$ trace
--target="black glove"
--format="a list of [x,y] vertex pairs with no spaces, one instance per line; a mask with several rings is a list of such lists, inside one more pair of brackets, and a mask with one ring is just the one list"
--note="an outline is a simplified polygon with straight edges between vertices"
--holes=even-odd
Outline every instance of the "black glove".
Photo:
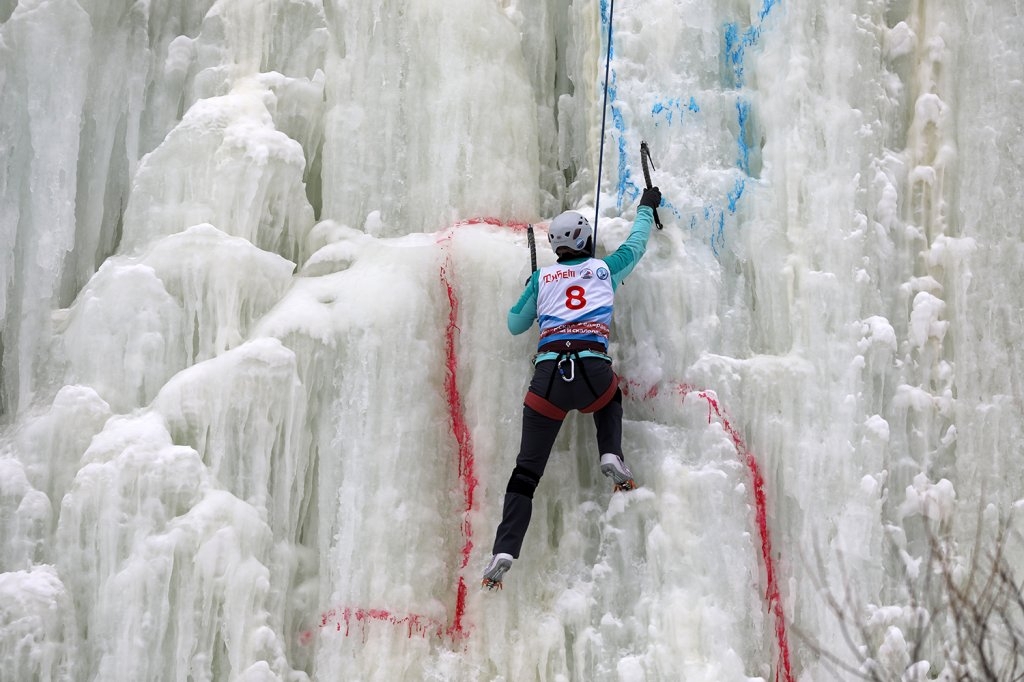
[[660,205],[662,197],[659,187],[652,187],[644,190],[640,203],[640,206],[647,206],[655,210]]

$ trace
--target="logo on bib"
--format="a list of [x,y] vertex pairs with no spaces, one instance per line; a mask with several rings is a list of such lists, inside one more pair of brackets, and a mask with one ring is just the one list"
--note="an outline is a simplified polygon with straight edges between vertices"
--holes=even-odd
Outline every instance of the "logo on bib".
[[575,276],[573,269],[565,269],[563,270],[557,270],[552,273],[544,274],[543,279],[544,284],[550,283],[565,279],[569,279]]
[[609,271],[605,267],[600,267],[597,271],[597,275],[598,279],[603,280],[601,281],[608,279],[610,275]]

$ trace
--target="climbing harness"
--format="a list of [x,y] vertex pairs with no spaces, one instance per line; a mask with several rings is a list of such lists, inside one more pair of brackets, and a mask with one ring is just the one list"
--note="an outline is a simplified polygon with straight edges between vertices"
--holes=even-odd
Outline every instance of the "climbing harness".
[[[576,371],[577,361],[579,365],[579,377],[582,378],[594,399],[589,404],[577,409],[582,413],[590,413],[598,411],[604,407],[614,398],[619,386],[619,378],[613,371],[612,380],[607,388],[599,394],[595,389],[587,373],[579,351],[575,350],[560,351],[554,359],[557,374],[565,383],[573,383],[577,377]],[[562,421],[569,412],[550,401],[549,397],[553,387],[556,372],[554,370],[550,376],[543,396],[528,390],[524,400],[524,404],[546,417]],[[568,373],[564,368],[568,365]]]

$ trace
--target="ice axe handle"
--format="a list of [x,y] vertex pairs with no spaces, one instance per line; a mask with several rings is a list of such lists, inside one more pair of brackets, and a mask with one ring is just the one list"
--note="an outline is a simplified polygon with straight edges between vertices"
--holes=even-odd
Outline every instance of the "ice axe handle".
[[537,263],[536,246],[534,232],[534,228],[531,222],[527,227],[527,233],[531,264],[531,274],[537,270]]
[[[649,148],[646,142],[642,140],[641,145],[641,162],[647,190],[653,187],[649,166],[654,168],[653,160],[651,160]],[[655,223],[658,229],[664,229],[658,214],[657,208],[653,208],[653,215]]]

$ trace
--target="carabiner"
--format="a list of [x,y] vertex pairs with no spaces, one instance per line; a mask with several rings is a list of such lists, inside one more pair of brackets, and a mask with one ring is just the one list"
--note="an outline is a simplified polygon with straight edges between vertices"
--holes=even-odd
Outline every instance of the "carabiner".
[[[566,355],[559,358],[557,364],[557,369],[562,380],[568,383],[572,382],[574,379],[574,373],[575,369],[574,364],[574,359],[570,356]],[[563,365],[567,360],[569,364],[569,375],[567,378]]]

